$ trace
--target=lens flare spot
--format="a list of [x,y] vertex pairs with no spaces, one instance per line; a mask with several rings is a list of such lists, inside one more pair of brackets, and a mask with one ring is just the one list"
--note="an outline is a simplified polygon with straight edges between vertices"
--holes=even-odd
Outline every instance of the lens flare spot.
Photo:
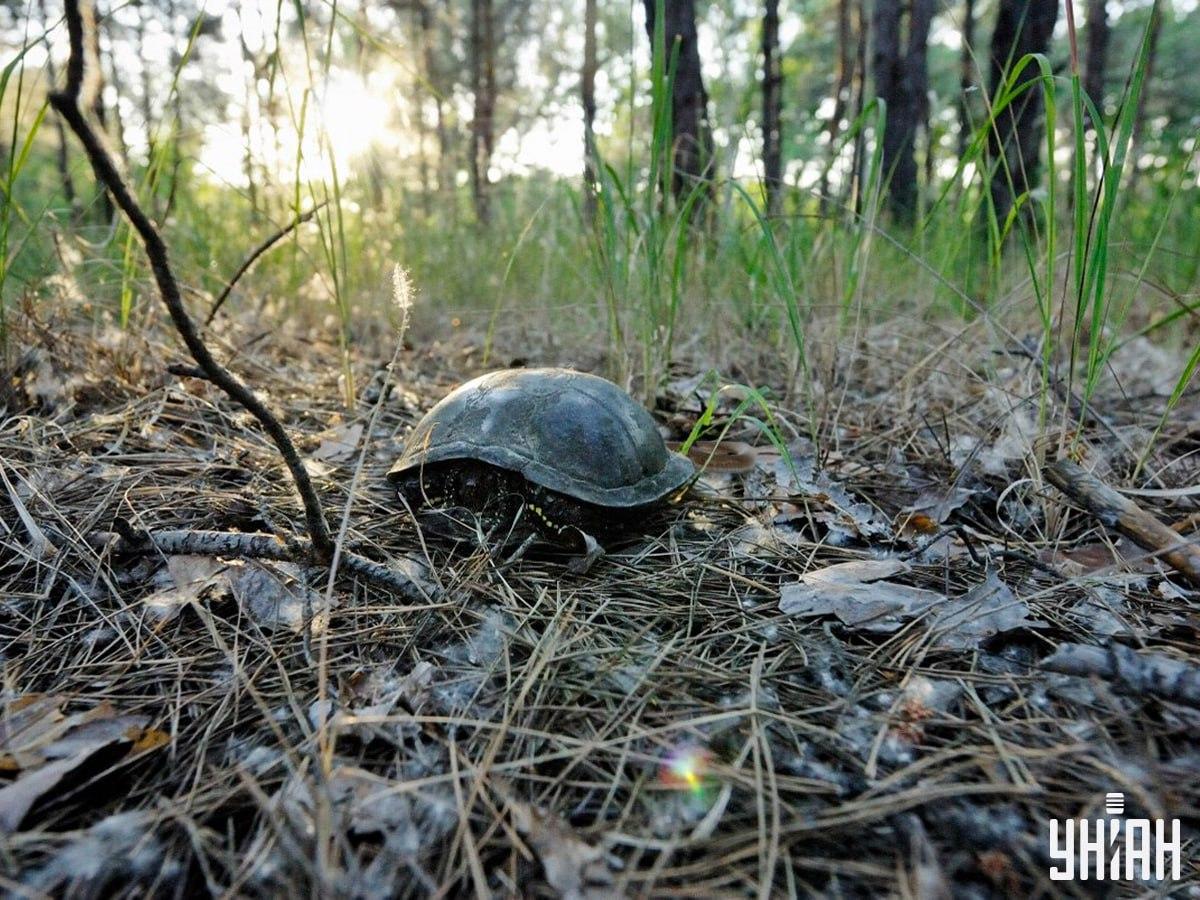
[[660,780],[665,786],[689,791],[696,795],[703,792],[706,781],[705,777],[711,767],[712,753],[704,747],[689,745],[674,749],[664,761],[661,769]]

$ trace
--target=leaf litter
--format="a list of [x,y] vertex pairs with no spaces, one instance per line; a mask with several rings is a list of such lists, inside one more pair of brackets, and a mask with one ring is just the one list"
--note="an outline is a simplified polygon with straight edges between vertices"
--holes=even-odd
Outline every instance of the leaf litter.
[[306,629],[317,635],[327,626],[329,610],[323,596],[307,585],[302,568],[294,563],[253,560],[227,560],[183,554],[167,557],[165,569],[158,577],[167,584],[143,600],[143,605],[157,622],[171,621],[187,606],[201,601],[206,595],[228,596],[260,625],[269,630],[286,630],[297,634]]
[[[1067,572],[1068,553],[1115,537],[1033,479],[1040,449],[1007,398],[1033,396],[1038,364],[1006,358],[999,396],[963,367],[923,357],[923,335],[865,334],[890,354],[865,367],[854,345],[813,363],[839,394],[811,428],[796,409],[774,404],[779,445],[720,406],[713,427],[729,425],[727,470],[681,507],[662,511],[585,575],[565,575],[561,556],[537,553],[502,572],[477,548],[417,530],[382,477],[408,428],[449,386],[479,370],[480,352],[465,333],[405,353],[372,439],[354,430],[369,421],[377,366],[354,359],[359,402],[344,409],[334,379],[304,366],[339,353],[318,334],[283,329],[273,342],[247,343],[240,360],[322,468],[321,490],[331,510],[349,509],[347,543],[379,560],[419,558],[437,578],[438,598],[416,605],[340,574],[327,607],[324,581],[299,568],[226,559],[136,558],[94,549],[83,537],[134,513],[139,527],[292,533],[302,510],[263,436],[211,389],[166,378],[154,330],[98,340],[91,322],[60,330],[52,386],[39,394],[36,374],[13,381],[18,414],[0,419],[0,451],[13,492],[0,485],[0,651],[6,677],[0,791],[110,741],[35,797],[5,842],[0,875],[23,892],[360,896],[675,895],[880,895],[894,890],[898,870],[966,896],[1053,893],[1043,862],[1045,822],[1096,808],[1108,790],[1125,790],[1132,811],[1192,818],[1199,801],[1200,711],[1190,705],[1191,659],[1200,654],[1197,596],[1152,562],[1114,557]],[[1102,427],[1062,434],[1121,485],[1139,462]],[[1094,395],[1114,429],[1154,428],[1160,408]],[[1187,466],[1150,454],[1165,489],[1188,487]],[[1090,648],[1073,672],[1049,672],[1045,662],[1068,644]],[[682,755],[700,760],[693,782],[665,783],[662,768]],[[686,437],[695,407],[667,399],[671,438]],[[1164,519],[1183,519],[1196,503],[1184,494],[1153,502]],[[18,506],[59,552],[39,562]],[[519,352],[536,364],[563,362],[551,344],[532,349],[525,329]],[[362,448],[364,473],[356,495],[338,473]],[[1160,446],[1190,447],[1188,433],[1169,425]],[[789,373],[764,371],[780,398]],[[814,354],[833,340],[814,323]],[[94,725],[74,718],[104,707]],[[1054,405],[1048,423],[1073,419]]]
[[933,645],[943,649],[969,649],[1000,633],[1024,627],[1040,627],[1042,623],[1030,617],[1028,608],[994,572],[989,572],[985,580],[960,596],[948,597],[938,592],[906,585],[887,579],[912,571],[907,564],[898,560],[861,560],[831,566],[806,573],[798,582],[782,586],[779,608],[784,614],[802,616],[835,616],[849,628],[877,634],[893,633],[918,618],[930,632]]

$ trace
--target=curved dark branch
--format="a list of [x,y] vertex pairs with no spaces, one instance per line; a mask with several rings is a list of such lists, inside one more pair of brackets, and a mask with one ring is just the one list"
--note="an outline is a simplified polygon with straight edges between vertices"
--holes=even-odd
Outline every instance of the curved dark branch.
[[65,89],[50,94],[49,102],[79,139],[99,178],[141,238],[159,291],[176,328],[194,359],[207,378],[248,411],[258,420],[281,454],[303,503],[308,532],[315,552],[324,561],[332,558],[334,547],[317,493],[292,441],[280,421],[246,385],[216,360],[201,338],[183,303],[179,286],[170,265],[166,244],[127,186],[104,143],[80,109],[79,101],[84,79],[85,21],[94,21],[90,0],[66,0],[66,11],[70,48]]

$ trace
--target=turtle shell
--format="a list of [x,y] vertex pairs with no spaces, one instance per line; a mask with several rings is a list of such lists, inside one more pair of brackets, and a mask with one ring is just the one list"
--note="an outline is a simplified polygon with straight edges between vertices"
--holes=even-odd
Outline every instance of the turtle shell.
[[456,460],[476,460],[514,472],[531,482],[574,499],[602,507],[625,508],[654,504],[681,488],[693,475],[694,467],[688,458],[669,451],[648,412],[617,386],[598,376],[557,368],[499,370],[464,383],[436,404],[417,424],[406,442],[405,450],[388,474],[393,481],[422,466]]

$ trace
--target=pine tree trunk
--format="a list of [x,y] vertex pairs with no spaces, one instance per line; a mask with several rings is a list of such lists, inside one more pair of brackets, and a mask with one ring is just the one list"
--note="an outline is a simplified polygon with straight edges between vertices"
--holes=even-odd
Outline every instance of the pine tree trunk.
[[[678,201],[686,198],[698,183],[709,180],[713,161],[713,145],[707,110],[708,98],[703,83],[696,30],[694,0],[664,0],[664,48],[654,48],[655,52],[663,51],[665,61],[669,61],[678,44],[677,59],[672,96],[672,131],[673,167],[672,192]],[[657,0],[645,0],[647,31],[653,43],[654,39]]]
[[[1084,64],[1084,90],[1102,116],[1104,112],[1104,96],[1110,28],[1107,16],[1106,0],[1088,0],[1087,15],[1087,39]],[[1086,119],[1086,127],[1090,130],[1097,126],[1089,114]]]
[[838,64],[833,91],[833,110],[828,125],[828,143],[827,160],[823,169],[818,189],[822,213],[827,213],[829,205],[829,177],[838,152],[838,141],[841,130],[841,123],[846,114],[847,104],[851,91],[855,69],[852,54],[853,33],[851,19],[851,0],[838,0],[837,39]]
[[[258,71],[257,60],[245,40],[244,29],[238,33],[242,61],[248,69],[248,78],[245,86],[246,96],[242,107],[240,124],[242,131],[243,152],[242,157],[243,174],[247,182],[248,198],[250,202],[252,216],[256,218],[259,212],[259,200],[257,179],[254,165],[252,116],[251,101],[258,101],[257,75]],[[237,11],[239,25],[242,24],[242,10]]]
[[[993,169],[990,192],[995,216],[1002,227],[1018,198],[1040,184],[1040,147],[1043,136],[1043,94],[1040,84],[1028,88],[1008,107],[996,117],[995,127],[989,132],[989,152]],[[989,91],[993,97],[1008,78],[1008,73],[1026,54],[1047,52],[1058,13],[1059,3],[1045,0],[1001,0],[992,41]],[[1032,65],[1026,67],[1021,76],[1021,85],[1041,78],[1040,69]]]
[[763,118],[763,148],[762,152],[767,212],[771,217],[777,215],[781,207],[782,191],[782,141],[781,128],[782,78],[779,42],[779,25],[778,0],[766,0],[762,26],[763,79],[762,84]]
[[[68,147],[65,127],[60,116],[53,116],[57,140],[56,163],[64,197],[73,217],[77,212],[77,204],[74,183],[70,173],[69,164]],[[46,62],[50,83],[55,86],[59,86],[59,76],[52,56],[48,56]],[[42,28],[47,27],[51,24],[48,17],[45,0],[38,0],[38,6]]]
[[[868,29],[866,0],[857,0],[857,21],[858,25],[855,61],[856,87],[851,113],[851,121],[860,121],[865,108],[867,88],[867,59]],[[861,188],[865,153],[865,129],[860,127],[856,130],[852,163],[852,175],[847,184],[848,195],[853,201],[853,206],[856,216],[862,212],[863,196]]]
[[924,117],[927,87],[926,49],[933,12],[933,0],[912,0],[907,17],[908,44],[902,48],[901,41],[903,12],[901,0],[876,0],[872,24],[874,43],[873,66],[876,94],[888,104],[882,147],[882,162],[888,182],[888,208],[899,223],[911,224],[915,221],[918,204],[918,182],[915,152],[916,137]]
[[[170,179],[162,216],[163,221],[169,218],[177,198],[178,186],[183,159],[181,151],[180,142],[184,133],[183,118],[182,95],[177,84],[171,91],[172,116],[173,120],[169,135],[171,156]],[[167,0],[168,19],[173,28],[176,11],[175,0]],[[202,9],[200,15],[204,15]]]
[[[85,23],[86,54],[88,58],[86,65],[89,71],[96,73],[88,89],[92,91],[89,101],[91,113],[99,124],[102,133],[108,134],[108,118],[103,98],[104,90],[101,61],[100,32],[99,24],[101,17],[100,11],[94,4],[82,4]],[[116,214],[116,208],[111,197],[106,189],[100,186],[99,207],[102,219],[106,225],[111,223]],[[92,16],[92,22],[88,21],[88,16]]]
[[976,86],[974,54],[976,50],[975,45],[975,0],[964,0],[962,35],[962,45],[960,53],[960,92],[958,100],[958,154],[960,159],[965,156],[975,131],[972,119],[970,97]]
[[597,0],[585,0],[584,29],[584,54],[581,75],[581,99],[584,121],[584,183],[583,204],[585,219],[589,225],[594,221],[596,212],[596,190],[599,160],[595,141],[594,124],[596,112],[595,85],[597,62],[596,30],[597,24]]
[[1163,14],[1158,1],[1151,7],[1151,19],[1149,25],[1149,43],[1146,70],[1143,76],[1143,83],[1135,116],[1129,154],[1131,165],[1129,189],[1132,195],[1135,191],[1142,171],[1139,161],[1141,157],[1140,149],[1142,145],[1145,123],[1145,110],[1147,98],[1151,88],[1163,18]]
[[491,217],[490,199],[491,187],[489,170],[494,148],[495,70],[494,62],[495,44],[495,20],[492,0],[472,0],[470,45],[471,65],[471,81],[474,100],[471,134],[470,175],[477,221],[481,224],[489,224]]

